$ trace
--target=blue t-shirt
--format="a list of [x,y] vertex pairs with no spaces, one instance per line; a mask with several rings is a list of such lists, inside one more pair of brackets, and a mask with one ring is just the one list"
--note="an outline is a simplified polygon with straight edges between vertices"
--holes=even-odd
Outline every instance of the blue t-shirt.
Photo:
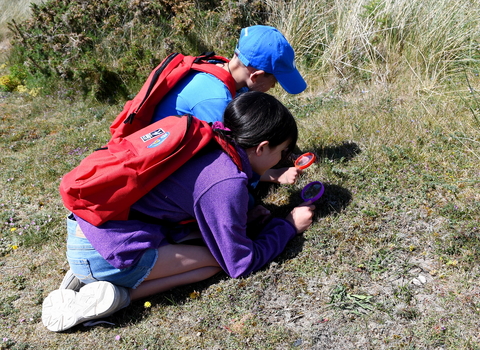
[[200,119],[209,122],[222,121],[225,108],[232,99],[231,93],[228,88],[221,80],[210,74],[202,72],[194,72],[189,74],[174,86],[172,90],[164,97],[157,107],[152,118],[152,123],[168,116],[177,115],[191,114]]

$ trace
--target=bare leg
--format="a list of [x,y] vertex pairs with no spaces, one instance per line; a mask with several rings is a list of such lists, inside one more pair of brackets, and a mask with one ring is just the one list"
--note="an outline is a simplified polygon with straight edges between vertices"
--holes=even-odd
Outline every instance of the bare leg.
[[185,245],[179,244],[177,245],[169,245],[163,246],[158,249],[158,258],[148,277],[147,276],[146,281],[176,275],[193,270],[209,266],[220,267],[207,247],[201,246]]
[[221,269],[209,250],[205,247],[186,245],[169,245],[158,248],[158,258],[148,277],[137,288],[130,291],[130,296],[132,300],[141,298],[161,292],[169,290],[175,287],[204,280],[212,276],[221,271]]
[[169,290],[175,287],[192,283],[201,281],[210,277],[223,270],[219,267],[204,267],[199,269],[190,271],[177,275],[142,282],[136,289],[130,289],[130,296],[131,300],[135,300]]

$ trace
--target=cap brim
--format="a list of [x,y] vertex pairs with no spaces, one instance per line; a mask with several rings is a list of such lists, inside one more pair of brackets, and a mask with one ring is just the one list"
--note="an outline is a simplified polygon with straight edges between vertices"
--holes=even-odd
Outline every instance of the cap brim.
[[307,84],[297,69],[292,72],[287,74],[274,74],[275,77],[284,90],[288,93],[293,94],[297,94],[302,92],[307,88]]

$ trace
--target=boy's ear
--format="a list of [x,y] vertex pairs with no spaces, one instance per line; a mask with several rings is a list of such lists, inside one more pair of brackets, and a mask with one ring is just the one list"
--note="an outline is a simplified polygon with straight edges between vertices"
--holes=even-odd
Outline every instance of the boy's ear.
[[250,74],[250,78],[253,84],[254,83],[255,83],[258,77],[266,73],[262,70],[257,70],[255,71],[254,72]]
[[257,156],[261,156],[265,150],[265,146],[266,148],[269,144],[269,141],[263,141],[255,148],[255,152]]

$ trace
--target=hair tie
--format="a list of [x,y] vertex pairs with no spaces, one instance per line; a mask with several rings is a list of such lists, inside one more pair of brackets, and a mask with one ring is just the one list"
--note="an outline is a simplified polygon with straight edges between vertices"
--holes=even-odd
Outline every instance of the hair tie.
[[231,130],[225,127],[223,123],[224,122],[216,121],[212,124],[212,129],[214,130],[218,129],[220,130],[231,131]]

